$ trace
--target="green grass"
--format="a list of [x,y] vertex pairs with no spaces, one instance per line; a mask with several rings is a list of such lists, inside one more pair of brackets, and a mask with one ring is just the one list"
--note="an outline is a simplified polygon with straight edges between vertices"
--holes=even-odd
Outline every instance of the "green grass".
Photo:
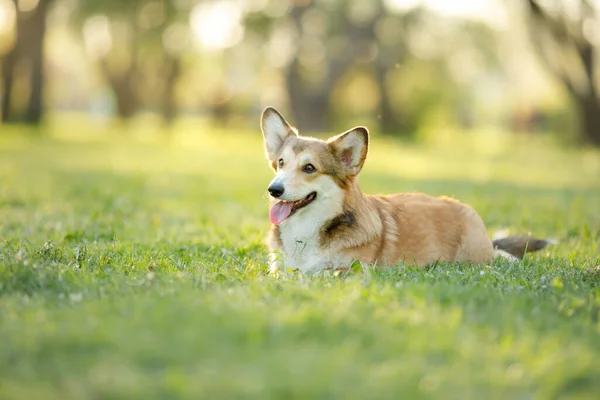
[[492,134],[454,139],[456,143],[424,148],[375,137],[360,184],[366,192],[420,191],[452,195],[474,206],[486,220],[490,233],[503,228],[559,239],[561,243],[513,265],[499,263],[493,268],[442,266],[427,270],[397,268],[355,271],[346,276],[286,276],[276,280],[266,274],[267,253],[262,241],[268,229],[266,186],[272,176],[264,157],[258,130],[238,133],[219,131],[193,122],[183,123],[168,140],[146,125],[129,134],[81,123],[58,121],[42,135],[3,127],[0,132],[0,399],[300,398],[339,399],[403,398],[504,399],[598,398],[600,383],[600,153],[551,147],[541,139],[511,139]]

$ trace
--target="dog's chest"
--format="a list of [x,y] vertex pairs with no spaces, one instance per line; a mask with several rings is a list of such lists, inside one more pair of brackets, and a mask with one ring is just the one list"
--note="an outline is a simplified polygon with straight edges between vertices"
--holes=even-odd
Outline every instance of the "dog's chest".
[[285,224],[281,228],[281,240],[283,245],[284,255],[284,261],[287,266],[293,269],[298,269],[304,271],[312,271],[335,267],[331,256],[328,251],[322,249],[320,245],[320,235],[321,221],[316,221],[311,218],[300,218],[295,221]]

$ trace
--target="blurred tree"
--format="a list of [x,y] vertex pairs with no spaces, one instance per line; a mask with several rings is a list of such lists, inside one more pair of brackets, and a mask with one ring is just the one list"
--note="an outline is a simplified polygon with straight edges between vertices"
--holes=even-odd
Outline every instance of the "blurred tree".
[[[312,2],[296,2],[290,13],[296,33],[299,37],[297,50],[285,72],[285,79],[291,108],[296,121],[307,130],[322,130],[329,127],[328,118],[330,114],[329,101],[335,84],[351,64],[353,58],[346,39],[340,40],[339,47],[336,52],[322,47],[327,40],[327,36],[331,37],[332,33],[328,33],[326,24],[330,26],[347,22],[343,18],[339,21],[326,21],[323,17],[323,12],[318,10]],[[310,10],[316,13],[314,18],[322,18],[317,22],[311,22],[307,15]],[[335,14],[330,15],[337,16],[344,15],[341,9]],[[304,27],[301,21],[305,20]],[[322,24],[318,27],[314,25]]]
[[551,1],[527,0],[531,24],[531,36],[541,59],[550,72],[568,91],[579,112],[582,139],[595,146],[600,146],[600,81],[597,77],[596,44],[599,38],[599,16],[593,0],[570,1],[567,8],[567,2],[558,0]]
[[[350,118],[358,115],[376,117],[380,132],[401,135],[413,135],[431,112],[443,102],[448,109],[453,108],[451,90],[465,90],[464,79],[458,84],[450,61],[459,54],[476,53],[472,58],[497,61],[487,53],[494,53],[495,38],[490,27],[480,23],[440,17],[423,7],[393,9],[386,0],[293,0],[287,12],[280,15],[271,16],[263,10],[257,13],[249,13],[246,18],[246,29],[263,37],[269,58],[282,71],[291,110],[297,123],[305,129],[319,131],[333,127],[332,116]],[[407,94],[406,87],[414,87],[414,91]],[[345,101],[344,96],[355,96],[352,100]],[[362,82],[354,86],[357,78]],[[470,70],[479,68],[475,64]]]
[[408,40],[411,31],[420,29],[423,17],[427,14],[421,6],[399,14],[392,12],[385,7],[385,1],[378,0],[371,19],[363,22],[363,44],[365,48],[360,59],[371,68],[379,91],[378,116],[380,131],[385,134],[402,134],[406,135],[413,134],[416,128],[414,113],[411,117],[406,101],[394,101],[392,92],[394,83],[391,77],[395,71],[402,74],[404,69],[414,56],[410,51]]
[[[3,84],[2,101],[2,123],[17,122],[31,124],[39,124],[42,118],[44,107],[44,60],[43,53],[46,30],[46,20],[49,8],[53,0],[35,0],[23,1],[13,0],[16,16],[14,43],[12,47],[2,59],[2,80]],[[15,86],[17,79],[22,79],[26,82],[22,87],[26,88],[27,93],[16,93]],[[14,101],[17,95],[25,97],[26,101],[22,102],[23,108],[17,106]]]
[[177,114],[176,88],[181,72],[182,55],[188,40],[188,25],[180,20],[187,18],[192,4],[186,1],[166,0],[105,0],[101,1],[89,0],[79,0],[74,20],[77,26],[82,29],[88,55],[97,62],[101,72],[112,89],[115,96],[117,113],[120,118],[126,120],[132,117],[143,107],[158,109],[166,124],[172,123]]
[[403,51],[403,45],[401,35],[382,41],[379,32],[382,24],[387,24],[386,29],[393,24],[403,25],[402,14],[391,15],[385,8],[382,0],[316,1],[296,1],[289,12],[295,37],[294,52],[285,70],[285,79],[291,108],[296,120],[308,130],[322,130],[330,127],[329,117],[332,113],[330,107],[331,95],[339,81],[352,67],[357,66],[371,70],[379,90],[379,119],[381,131],[399,133],[405,131],[398,110],[393,107],[390,100],[386,78],[389,70],[398,64]]

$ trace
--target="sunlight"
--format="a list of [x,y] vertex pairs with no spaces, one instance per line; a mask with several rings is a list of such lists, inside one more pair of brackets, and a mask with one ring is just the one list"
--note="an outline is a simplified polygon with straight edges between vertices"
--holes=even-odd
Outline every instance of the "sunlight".
[[18,4],[18,8],[20,12],[30,12],[36,9],[39,4],[39,0],[20,0],[16,3]]
[[235,45],[242,39],[244,31],[241,23],[242,11],[239,2],[229,1],[216,2],[218,3],[198,4],[193,10],[190,17],[190,24],[195,35],[201,47],[207,49],[217,50],[227,48]]
[[423,0],[384,0],[385,5],[391,10],[398,12],[402,12],[410,10],[417,7],[423,3]]
[[385,0],[388,7],[393,10],[400,12],[412,9],[421,5],[437,13],[447,16],[472,19],[482,21],[494,26],[505,26],[507,17],[506,12],[498,0],[454,0],[450,1],[446,0]]
[[87,19],[84,24],[82,30],[84,41],[85,51],[92,59],[96,60],[105,57],[110,51],[112,47],[112,37],[110,29],[110,20],[104,15],[97,15]]
[[11,27],[14,19],[14,6],[12,2],[7,0],[0,0],[0,32],[8,31]]

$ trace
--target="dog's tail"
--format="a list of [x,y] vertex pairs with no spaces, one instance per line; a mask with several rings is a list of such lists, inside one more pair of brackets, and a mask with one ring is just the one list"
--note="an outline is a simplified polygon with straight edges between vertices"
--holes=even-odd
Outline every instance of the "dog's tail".
[[533,252],[538,251],[546,247],[547,245],[556,243],[556,241],[548,239],[538,239],[528,236],[523,235],[519,236],[509,236],[493,240],[494,249],[503,251],[521,260],[527,252]]

